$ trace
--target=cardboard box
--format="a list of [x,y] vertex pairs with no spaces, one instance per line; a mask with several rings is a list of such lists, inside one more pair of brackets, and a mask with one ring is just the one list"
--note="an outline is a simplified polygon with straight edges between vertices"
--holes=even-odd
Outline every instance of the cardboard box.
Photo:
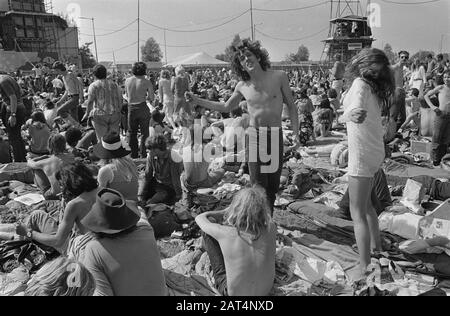
[[448,199],[439,206],[433,211],[428,214],[427,213],[427,217],[431,217],[445,220],[450,221],[450,199]]
[[411,150],[410,150],[412,154],[425,153],[427,153],[431,155],[432,151],[432,144],[431,142],[419,141],[411,141]]
[[445,237],[450,239],[450,199],[443,203],[431,213],[421,219],[419,223],[419,228],[418,232],[420,237],[424,239],[430,239],[436,237]]

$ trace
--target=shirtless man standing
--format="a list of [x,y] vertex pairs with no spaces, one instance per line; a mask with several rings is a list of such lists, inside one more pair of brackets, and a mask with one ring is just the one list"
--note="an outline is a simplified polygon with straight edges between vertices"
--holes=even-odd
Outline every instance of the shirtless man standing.
[[[437,87],[426,94],[425,99],[427,103],[436,114],[436,118],[434,128],[433,139],[432,143],[433,149],[432,153],[433,163],[435,166],[439,166],[442,158],[446,155],[448,147],[450,143],[450,71],[446,71],[443,76],[444,84]],[[434,105],[431,100],[431,97],[438,94],[439,102],[439,108]]]
[[58,108],[57,112],[59,116],[64,116],[65,113],[69,113],[74,120],[79,121],[78,114],[78,109],[80,104],[84,103],[84,96],[83,87],[80,83],[77,78],[73,73],[69,73],[65,66],[60,62],[55,62],[53,66],[54,70],[58,76],[62,76],[64,84],[66,90],[60,100],[56,103],[56,107]]
[[402,51],[399,53],[400,61],[391,67],[394,73],[396,88],[392,106],[391,107],[391,119],[397,122],[397,130],[403,125],[406,120],[406,92],[404,88],[404,73],[403,69],[408,63],[409,57],[409,53],[405,51]]
[[[139,158],[139,152],[142,159],[147,157],[145,145],[145,141],[149,136],[149,127],[151,116],[150,110],[147,105],[148,100],[151,104],[154,100],[154,93],[153,86],[150,80],[147,80],[145,77],[147,70],[146,64],[142,62],[134,63],[132,70],[134,76],[127,79],[125,83],[127,99],[128,101],[128,139],[131,150],[131,157],[134,159]],[[138,144],[138,133],[139,129],[141,133],[140,151]]]
[[237,194],[228,210],[216,212],[208,212],[197,216],[195,220],[204,233],[203,236],[205,247],[210,259],[216,288],[223,296],[268,296],[274,284],[275,271],[276,237],[277,229],[270,216],[270,208],[267,202],[267,198],[262,189],[250,188],[241,191]]
[[[270,70],[270,64],[267,51],[261,48],[260,43],[245,40],[237,47],[232,47],[234,54],[232,61],[232,68],[241,78],[231,98],[225,103],[204,100],[189,93],[187,97],[197,104],[215,111],[226,113],[230,112],[237,108],[244,97],[247,102],[250,119],[250,126],[247,131],[247,157],[252,185],[257,184],[265,188],[272,210],[274,205],[279,188],[283,154],[282,113],[284,102],[288,107],[295,137],[294,148],[300,145],[299,135],[298,114],[289,85],[289,80],[285,72]],[[265,156],[270,154],[270,162]]]

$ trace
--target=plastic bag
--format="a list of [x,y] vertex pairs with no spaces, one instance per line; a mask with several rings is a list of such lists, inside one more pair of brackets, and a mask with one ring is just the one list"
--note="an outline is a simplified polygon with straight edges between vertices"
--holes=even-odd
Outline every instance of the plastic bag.
[[426,190],[422,184],[413,180],[409,179],[408,178],[405,188],[403,192],[403,197],[400,202],[405,206],[411,209],[415,213],[424,215],[424,210],[421,203],[425,195]]

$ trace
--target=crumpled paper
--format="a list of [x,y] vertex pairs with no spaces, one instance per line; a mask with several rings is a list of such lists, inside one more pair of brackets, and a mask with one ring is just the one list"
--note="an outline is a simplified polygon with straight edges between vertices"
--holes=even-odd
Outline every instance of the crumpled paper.
[[309,281],[313,283],[317,282],[322,281],[333,284],[338,283],[345,283],[346,277],[345,273],[341,266],[336,262],[332,261],[328,262],[307,257],[296,265],[294,272],[294,274],[301,278]]

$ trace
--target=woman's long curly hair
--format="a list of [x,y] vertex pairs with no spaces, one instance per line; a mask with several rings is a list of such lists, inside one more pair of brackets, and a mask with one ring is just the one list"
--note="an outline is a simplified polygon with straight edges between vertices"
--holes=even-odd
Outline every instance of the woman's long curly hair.
[[[356,56],[355,56],[347,67],[346,72],[346,77],[350,85],[358,77],[367,82],[381,101],[386,105],[388,100],[395,93],[395,81],[393,72],[390,66],[390,62],[385,53],[381,50],[373,48],[365,48]],[[375,67],[380,64],[381,68]]]
[[264,71],[268,70],[271,66],[268,53],[261,45],[259,41],[252,42],[250,39],[244,39],[236,46],[230,46],[230,50],[233,52],[231,62],[231,67],[234,72],[244,81],[250,81],[250,76],[247,71],[245,71],[241,64],[239,57],[247,50],[254,54],[257,58],[261,67]]
[[96,283],[94,277],[84,265],[74,260],[63,257],[60,257],[44,265],[30,281],[25,292],[25,296],[93,296],[96,287]]
[[62,189],[62,196],[67,203],[80,195],[85,192],[90,192],[98,187],[98,183],[89,168],[88,168],[83,164],[79,162],[73,164],[64,166],[56,175],[57,180],[60,182]]

